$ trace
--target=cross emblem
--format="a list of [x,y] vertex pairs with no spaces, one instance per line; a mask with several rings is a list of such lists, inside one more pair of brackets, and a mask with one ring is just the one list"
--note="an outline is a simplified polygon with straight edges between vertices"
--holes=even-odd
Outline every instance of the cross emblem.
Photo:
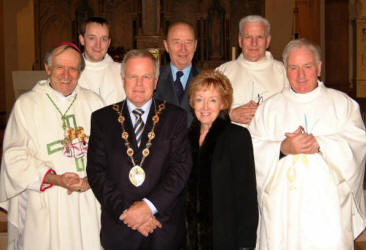
[[[50,155],[62,150],[63,148],[63,144],[62,144],[64,140],[63,139],[61,140],[57,140],[53,142],[47,144],[47,149],[48,155]],[[85,156],[84,156],[80,158],[73,158],[75,159],[75,163],[76,171],[79,172],[84,171],[85,169]],[[73,127],[75,130],[77,127],[75,116],[74,114],[70,114],[72,115],[68,115],[65,117],[66,127],[68,128]]]

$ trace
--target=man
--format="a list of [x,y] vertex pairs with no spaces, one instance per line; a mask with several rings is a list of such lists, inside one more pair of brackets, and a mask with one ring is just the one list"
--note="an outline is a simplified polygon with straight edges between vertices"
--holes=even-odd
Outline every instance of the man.
[[197,41],[195,37],[194,29],[190,24],[182,22],[178,22],[171,25],[168,29],[166,40],[164,40],[164,45],[165,49],[169,54],[171,62],[160,69],[160,75],[155,95],[156,98],[160,99],[179,106],[185,109],[188,115],[188,126],[189,128],[193,118],[193,114],[188,102],[188,90],[190,81],[199,73],[199,70],[192,65],[192,60],[197,47]]
[[243,51],[236,60],[228,62],[216,68],[226,75],[232,83],[233,91],[233,102],[230,117],[232,121],[247,127],[256,113],[257,108],[259,104],[269,97],[281,91],[287,83],[284,67],[281,62],[274,60],[270,52],[265,50],[269,47],[271,39],[269,21],[261,16],[251,15],[241,19],[239,23],[239,34],[238,38],[239,46]]
[[119,102],[125,98],[125,95],[120,75],[120,64],[114,61],[107,53],[107,51],[110,45],[111,41],[108,22],[103,18],[99,17],[90,17],[81,27],[81,33],[79,36],[80,43],[84,46],[84,53],[83,55],[86,63],[86,67],[81,76],[78,84],[83,87],[91,90],[101,96],[107,106],[108,105]]
[[272,97],[259,107],[250,127],[254,147],[258,194],[261,216],[261,227],[259,249],[335,249],[340,250],[353,249],[353,240],[365,229],[365,207],[363,195],[363,184],[366,153],[366,135],[358,104],[344,93],[326,87],[317,79],[321,71],[320,53],[317,47],[305,39],[289,41],[283,53],[284,62],[291,87]]
[[100,206],[89,187],[88,181],[86,177],[86,153],[88,146],[88,137],[90,129],[90,117],[93,110],[103,107],[103,103],[99,96],[90,91],[79,87],[77,83],[81,72],[85,66],[80,50],[73,43],[63,42],[50,49],[45,56],[45,68],[49,79],[38,82],[32,90],[19,97],[15,104],[9,119],[5,133],[0,180],[0,205],[8,211],[8,249],[26,250],[31,249],[43,250],[58,249],[66,249],[98,250],[102,247],[99,240],[100,218]]
[[125,56],[121,69],[125,92],[127,96],[125,100],[112,106],[106,107],[93,113],[91,124],[92,129],[88,154],[88,162],[87,171],[90,184],[95,194],[102,206],[102,218],[101,241],[104,249],[129,250],[139,249],[160,250],[171,250],[178,249],[184,244],[185,238],[184,209],[184,197],[182,193],[191,169],[191,155],[188,144],[186,133],[187,116],[185,111],[180,108],[153,98],[153,93],[156,86],[159,72],[156,60],[149,52],[142,50],[131,50]]

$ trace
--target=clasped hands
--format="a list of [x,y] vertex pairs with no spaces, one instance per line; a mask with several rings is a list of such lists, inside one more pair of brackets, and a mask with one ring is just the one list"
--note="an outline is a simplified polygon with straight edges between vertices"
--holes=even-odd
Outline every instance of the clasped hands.
[[238,123],[242,124],[246,124],[248,125],[250,123],[254,116],[258,107],[258,104],[252,100],[247,103],[243,105],[233,109],[230,114],[230,119],[235,122]]
[[314,154],[319,152],[319,145],[315,137],[311,134],[305,133],[303,127],[299,126],[298,129],[291,133],[285,133],[286,139],[282,141],[281,146],[281,151],[284,155],[293,154]]
[[64,186],[67,190],[67,194],[71,194],[73,192],[84,192],[88,190],[90,188],[87,177],[81,178],[75,173],[63,173],[65,174],[61,175],[63,183],[64,181]]
[[147,204],[143,201],[137,201],[132,204],[128,209],[124,211],[120,217],[120,218],[123,222],[125,224],[129,227],[134,230],[136,230],[146,237],[154,231],[157,227],[162,228],[162,226],[160,222],[152,215],[151,210]]
[[45,179],[45,183],[56,185],[64,188],[67,189],[67,194],[71,194],[73,192],[84,192],[88,190],[90,188],[89,183],[87,177],[81,178],[80,178],[78,174],[70,172],[66,172],[61,175],[58,175],[51,173],[48,174]]

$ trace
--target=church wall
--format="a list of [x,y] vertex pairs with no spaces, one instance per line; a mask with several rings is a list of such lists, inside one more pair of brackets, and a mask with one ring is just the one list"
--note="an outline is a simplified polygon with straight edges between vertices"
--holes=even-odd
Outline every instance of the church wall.
[[4,74],[4,78],[3,85],[4,83],[5,104],[0,101],[0,110],[5,110],[8,116],[14,101],[13,86],[11,72],[15,70],[31,70],[35,59],[34,30],[34,13],[33,8],[34,4],[33,0],[18,0],[16,1],[3,1],[3,9],[4,21],[2,26],[4,34],[3,40],[4,48],[3,52],[4,64],[2,68]]
[[[3,0],[0,0],[0,118],[4,119],[2,114],[4,114],[1,112],[5,112],[6,108],[5,107],[5,87],[4,80],[5,82],[4,73],[4,19],[3,4]],[[5,124],[1,124],[5,121],[0,120],[0,126]]]
[[327,0],[325,8],[325,56],[326,54],[325,68],[327,73],[326,78],[328,86],[338,89],[353,95],[354,90],[352,85],[349,81],[349,76],[348,67],[350,59],[349,56],[349,24],[350,20],[348,19],[349,13],[348,0]]
[[[1,27],[0,31],[3,35],[0,44],[0,48],[4,48],[0,53],[0,104],[0,111],[6,111],[8,115],[14,102],[11,71],[16,70],[24,70],[39,69],[41,57],[35,48],[38,43],[54,43],[51,38],[34,37],[35,31],[35,16],[39,15],[34,7],[39,0],[29,0],[7,1],[1,0]],[[317,26],[319,26],[321,35],[317,34],[317,43],[320,39],[323,54],[330,46],[336,50],[341,47],[323,36],[333,30],[332,34],[337,34],[337,23],[330,31],[332,19],[327,18],[323,24],[326,13],[337,7],[341,3],[343,11],[347,9],[344,4],[348,0],[334,0],[330,1],[318,0],[264,0],[264,13],[271,23],[272,27],[272,38],[270,50],[276,59],[281,60],[282,51],[287,42],[294,37],[294,5],[296,1],[300,7],[319,5],[319,2],[325,4],[324,9],[320,9],[320,26],[318,16]],[[123,46],[126,50],[136,46],[136,41],[127,35],[134,30],[134,25],[139,25],[137,7],[130,0],[118,5],[116,1],[105,1],[88,0],[89,5],[95,12],[94,14],[102,13],[112,19],[111,22],[120,22],[125,25],[114,27],[111,31],[113,37],[112,46]],[[225,54],[226,59],[231,56],[232,46],[236,47],[237,55],[240,49],[237,45],[237,21],[243,15],[250,14],[254,11],[255,1],[249,0],[220,0],[221,6],[226,10],[225,23],[227,30],[226,34],[229,38],[225,42],[226,49]],[[328,82],[328,76],[337,81],[330,81],[335,86],[347,91],[352,74],[352,62],[351,47],[344,46],[345,53],[326,53],[342,58],[342,67],[334,66],[322,69],[328,71],[326,77]],[[192,24],[203,24],[206,17],[203,6],[210,6],[212,0],[199,1],[202,6],[198,8],[196,1],[192,1],[197,10],[196,16],[192,16],[193,12],[183,14],[184,6],[179,9],[185,19],[192,19]],[[173,21],[176,15],[174,6],[183,1],[167,0],[162,2],[161,7],[167,20]],[[201,50],[201,45],[195,57],[199,60],[204,60],[208,50]],[[81,0],[71,1],[72,16]],[[300,26],[300,37],[312,31],[311,27],[304,31],[304,26]],[[327,75],[336,68],[342,69],[337,74]],[[352,35],[349,34],[348,39],[352,46]],[[122,17],[118,15],[120,11],[127,14]],[[342,38],[342,45],[346,44],[343,40],[347,38],[345,34]],[[327,59],[325,64],[329,60],[334,63],[339,60]],[[74,38],[74,32],[66,35]],[[161,23],[163,29],[168,23]],[[48,44],[41,49],[49,48]],[[343,81],[348,82],[342,86]],[[128,16],[127,11],[132,11]],[[308,16],[307,21],[312,20]],[[304,21],[300,17],[299,22]],[[319,33],[319,29],[313,33]],[[363,0],[356,3],[366,2]],[[337,41],[338,39],[330,39]]]
[[292,28],[292,21],[294,0],[265,0],[265,16],[271,24],[271,33],[272,37],[270,46],[270,50],[275,58],[282,61],[282,53],[283,49],[289,40],[293,39]]
[[[31,70],[37,62],[37,58],[35,30],[35,20],[37,16],[37,12],[34,8],[36,0],[0,0],[0,142],[2,142],[2,127],[5,123],[6,116],[1,114],[5,111],[7,117],[14,102],[13,87],[11,72],[15,70]],[[320,31],[317,42],[322,46],[323,60],[326,49],[330,50],[326,55],[332,55],[336,59],[327,59],[336,64],[326,68],[326,77],[333,86],[347,91],[349,84],[353,78],[353,71],[358,62],[352,58],[366,51],[366,41],[361,41],[360,46],[364,46],[358,51],[353,51],[353,48],[357,49],[351,29],[351,18],[346,15],[348,3],[353,6],[358,17],[366,24],[366,0],[313,0],[320,4]],[[287,42],[294,38],[293,10],[295,1],[303,3],[312,2],[311,0],[265,0],[265,15],[271,23],[272,28],[271,32],[272,38],[270,50],[276,59],[282,60],[282,51]],[[127,49],[134,47],[134,38],[126,39],[127,34],[133,31],[134,25],[138,25],[137,6],[128,3],[136,1],[88,0],[89,5],[96,11],[104,14],[114,22],[122,22],[122,26],[111,29],[113,46],[122,46]],[[246,8],[240,8],[245,1],[249,7],[256,4],[256,0],[220,0],[221,4],[227,11],[226,18],[230,17],[230,23],[228,23],[229,48],[236,47],[238,52],[237,39],[237,21],[245,14],[249,14]],[[168,0],[161,7],[172,11],[165,13],[173,22],[184,9],[190,10],[192,5],[196,6],[198,2],[208,5],[213,1],[209,0],[195,1]],[[197,23],[197,17],[188,11],[179,19],[192,20],[193,24]],[[366,98],[359,100],[364,120],[366,120]],[[0,250],[1,248],[1,225],[5,220],[3,214],[0,210]],[[58,1],[54,2],[74,3],[72,11],[80,1]],[[208,17],[204,15],[205,8],[202,8],[200,23],[203,27],[202,20]],[[46,41],[41,39],[41,43],[48,43],[46,47],[55,42],[51,39]],[[205,51],[201,50],[197,54],[201,53],[200,58],[204,57]],[[340,30],[350,33],[340,36]],[[120,15],[127,10],[133,13]],[[105,8],[99,3],[106,2]],[[304,32],[312,32],[311,27]],[[51,23],[50,29],[56,28]],[[164,22],[162,27],[166,28]],[[231,50],[225,53],[230,54]],[[326,17],[324,13],[329,13]],[[301,27],[306,29],[306,25]],[[71,33],[66,35],[71,37]],[[59,16],[55,15],[58,20]]]
[[35,59],[34,47],[34,17],[33,12],[34,14],[33,7],[34,7],[33,0],[25,1],[26,5],[19,10],[16,17],[17,31],[17,41],[18,39],[17,46],[17,68],[20,70],[31,70]]

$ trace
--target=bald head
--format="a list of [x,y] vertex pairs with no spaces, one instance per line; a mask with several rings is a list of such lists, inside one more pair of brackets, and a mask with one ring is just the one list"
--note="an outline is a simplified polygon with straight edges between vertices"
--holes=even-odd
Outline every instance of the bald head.
[[192,34],[194,39],[195,39],[195,32],[193,26],[191,24],[184,22],[176,22],[172,24],[168,27],[167,36],[166,34],[166,38],[167,40],[170,34],[171,36],[172,31],[173,31],[178,28],[178,29],[183,27],[189,30]]

